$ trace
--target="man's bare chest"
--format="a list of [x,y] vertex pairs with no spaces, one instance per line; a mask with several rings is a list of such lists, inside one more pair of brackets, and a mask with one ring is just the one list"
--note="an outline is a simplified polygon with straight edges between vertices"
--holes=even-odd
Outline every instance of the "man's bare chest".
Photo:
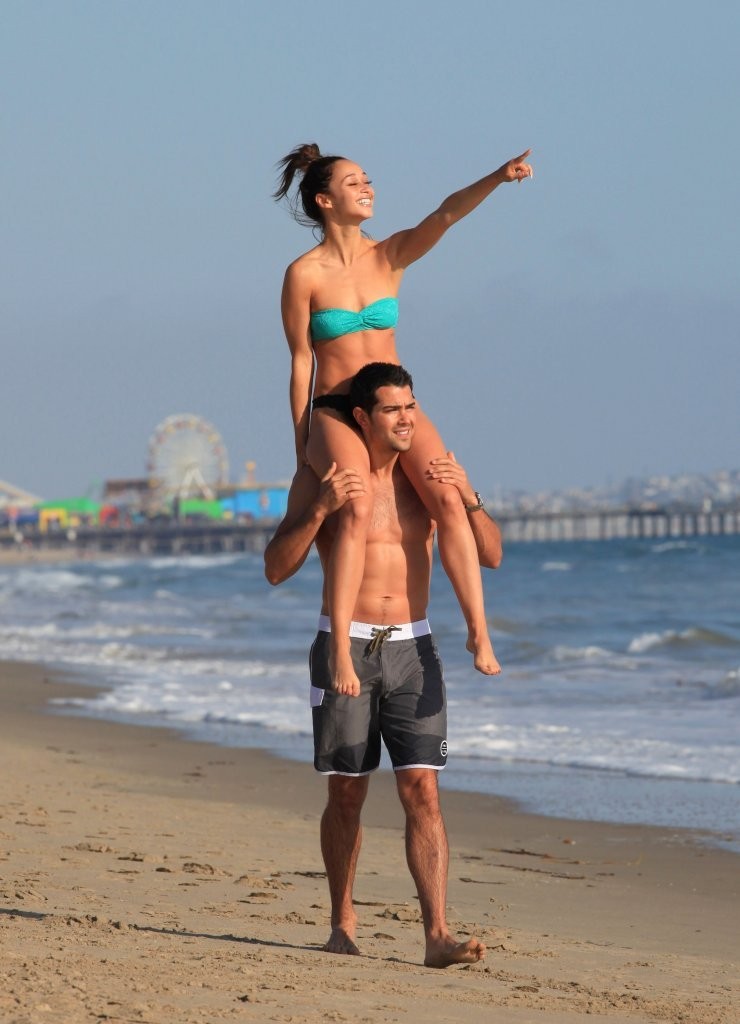
[[399,541],[411,533],[425,539],[431,526],[428,512],[404,474],[399,471],[394,477],[393,481],[374,481],[373,501],[368,534],[368,542],[377,541],[383,542]]

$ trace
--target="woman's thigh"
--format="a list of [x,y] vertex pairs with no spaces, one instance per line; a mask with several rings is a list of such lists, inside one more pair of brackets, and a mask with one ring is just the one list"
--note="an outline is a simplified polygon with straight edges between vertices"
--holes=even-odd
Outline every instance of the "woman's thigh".
[[336,462],[338,470],[345,469],[355,469],[365,478],[369,477],[370,466],[368,450],[360,433],[352,428],[336,414],[327,410],[315,410],[312,417],[307,447],[307,457],[314,471],[320,478],[324,476],[332,462]]

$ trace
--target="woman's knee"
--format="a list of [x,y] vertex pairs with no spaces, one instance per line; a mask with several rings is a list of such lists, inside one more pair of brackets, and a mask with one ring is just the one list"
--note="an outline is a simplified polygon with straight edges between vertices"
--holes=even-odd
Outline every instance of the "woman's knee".
[[439,485],[428,488],[428,509],[437,520],[465,520],[465,509],[459,493],[456,488],[448,485]]
[[368,495],[347,500],[337,514],[339,518],[340,528],[355,530],[360,529],[366,532],[369,526],[372,509],[372,500]]

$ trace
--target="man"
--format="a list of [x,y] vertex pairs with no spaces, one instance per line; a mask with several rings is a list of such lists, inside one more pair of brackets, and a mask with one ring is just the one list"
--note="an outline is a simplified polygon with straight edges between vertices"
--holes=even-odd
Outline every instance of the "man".
[[[381,735],[392,759],[399,796],[406,815],[406,848],[408,865],[417,888],[426,937],[425,966],[440,967],[482,960],[486,947],[475,937],[459,943],[450,934],[446,920],[448,845],[439,803],[437,773],[446,763],[446,706],[441,664],[426,620],[435,525],[401,468],[398,457],[413,443],[416,407],[409,373],[396,364],[374,363],[364,367],[352,381],[350,397],[353,415],[369,448],[373,504],[362,582],[351,630],[352,657],[361,685],[359,695],[333,692],[328,662],[330,624],[326,616],[326,592],[318,634],[310,654],[316,770],[328,775],[328,802],[321,821],[321,845],[330,890],[332,930],[325,951],[359,955],[352,891],[361,840],[360,814],[368,789],[369,774],[379,765]],[[315,540],[324,567],[330,555],[334,529],[331,515],[347,501],[364,493],[358,472],[331,468],[320,482],[308,467],[300,468],[290,489],[287,514],[265,552],[266,576],[271,583],[278,584],[298,570]],[[499,527],[485,514],[479,494],[472,492],[465,473],[450,454],[430,465],[429,475],[443,486],[456,486],[465,504],[482,566],[496,568],[502,559]]]

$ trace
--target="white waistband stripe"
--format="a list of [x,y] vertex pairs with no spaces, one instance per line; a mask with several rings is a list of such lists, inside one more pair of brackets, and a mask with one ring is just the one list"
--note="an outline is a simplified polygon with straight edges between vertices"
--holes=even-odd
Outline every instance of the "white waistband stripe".
[[[406,623],[380,625],[354,621],[350,623],[349,636],[369,640],[373,640],[378,631],[385,630],[391,625],[395,627],[385,638],[385,642],[390,642],[398,640],[405,640],[431,634],[431,629],[428,619]],[[319,618],[319,623],[318,627],[320,631],[331,632],[331,624],[328,616],[322,614]]]

